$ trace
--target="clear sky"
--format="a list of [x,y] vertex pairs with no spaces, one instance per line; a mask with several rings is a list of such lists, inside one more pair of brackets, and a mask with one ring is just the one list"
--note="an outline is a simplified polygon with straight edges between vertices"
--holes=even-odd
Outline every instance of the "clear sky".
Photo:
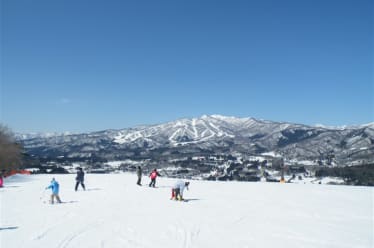
[[62,1],[16,0],[1,0],[1,49],[0,122],[7,125],[16,132],[40,132],[61,131],[84,132],[124,128],[144,124],[155,124],[186,117],[198,117],[204,114],[215,114],[308,124],[341,125],[363,124],[374,121],[374,80],[373,69],[374,5],[372,0],[184,0],[148,0],[119,1],[107,0],[98,1],[66,0]]

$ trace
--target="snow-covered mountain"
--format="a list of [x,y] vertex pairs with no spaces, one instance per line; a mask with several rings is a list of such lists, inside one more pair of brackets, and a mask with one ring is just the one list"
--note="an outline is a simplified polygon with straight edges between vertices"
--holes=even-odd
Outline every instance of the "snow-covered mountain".
[[338,128],[337,129],[280,122],[275,122],[250,118],[240,118],[217,115],[205,115],[199,118],[182,119],[158,125],[142,126],[120,130],[108,130],[83,134],[61,135],[46,137],[36,137],[20,140],[29,153],[37,156],[50,158],[61,157],[72,159],[93,159],[116,160],[126,158],[163,156],[193,154],[228,154],[257,155],[265,153],[274,153],[290,160],[318,160],[331,156],[338,165],[347,165],[362,162],[374,162],[374,127],[373,123],[356,127]]
[[61,133],[57,132],[52,132],[46,133],[39,132],[35,133],[17,133],[15,134],[15,138],[18,140],[23,140],[39,138],[47,138],[51,137],[67,135],[71,135],[73,133],[69,132],[65,132]]

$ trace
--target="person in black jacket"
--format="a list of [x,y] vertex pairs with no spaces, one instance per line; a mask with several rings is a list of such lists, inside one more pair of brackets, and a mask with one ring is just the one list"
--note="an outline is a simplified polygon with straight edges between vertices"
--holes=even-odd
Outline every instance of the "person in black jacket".
[[137,181],[137,185],[141,186],[142,171],[142,170],[141,166],[137,166],[137,167],[136,171],[138,180]]
[[84,173],[81,167],[79,167],[77,173],[76,180],[75,191],[79,190],[78,189],[79,184],[81,184],[82,187],[85,191],[84,178]]

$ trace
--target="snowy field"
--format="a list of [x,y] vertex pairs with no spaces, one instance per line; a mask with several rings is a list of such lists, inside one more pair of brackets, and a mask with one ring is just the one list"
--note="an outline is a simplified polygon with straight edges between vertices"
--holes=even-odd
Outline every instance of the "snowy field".
[[[0,247],[5,248],[64,248],[114,247],[175,248],[195,247],[205,248],[284,247],[311,248],[320,247],[333,248],[374,247],[373,210],[374,188],[304,184],[192,181],[189,190],[184,193],[189,202],[176,202],[170,200],[170,187],[176,179],[158,178],[157,184],[158,188],[140,187],[136,185],[136,176],[132,174],[112,174],[108,175],[86,174],[86,191],[74,191],[75,175],[54,175],[61,185],[60,196],[64,203],[52,205],[46,203],[51,191],[43,191],[51,180],[52,175],[14,176],[5,180],[5,188],[0,189],[1,214],[0,219]],[[149,179],[143,176],[143,184],[149,183]]]

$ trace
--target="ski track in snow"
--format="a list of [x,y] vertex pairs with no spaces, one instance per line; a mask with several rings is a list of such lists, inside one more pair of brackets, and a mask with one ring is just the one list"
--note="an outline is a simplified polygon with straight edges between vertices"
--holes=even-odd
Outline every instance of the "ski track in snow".
[[178,247],[188,248],[193,247],[194,247],[194,242],[199,236],[200,231],[199,227],[188,228],[186,225],[180,222],[176,222],[175,224],[168,227],[168,232],[166,232],[167,237],[174,237],[175,240],[178,240],[179,244]]
[[[34,240],[38,240],[42,239],[47,236],[48,232],[49,233],[62,223],[62,222],[63,221],[59,220],[52,225],[46,227],[43,231],[39,232],[37,233],[39,234],[32,235],[35,237],[31,239]],[[65,217],[69,214],[67,214],[63,217]],[[62,220],[64,220],[63,218]]]
[[[374,188],[362,187],[265,183],[191,181],[190,190],[185,192],[185,198],[191,200],[187,202],[170,201],[170,186],[177,180],[161,177],[157,179],[156,188],[148,188],[149,178],[143,177],[144,187],[136,186],[136,175],[127,173],[106,175],[86,174],[86,191],[74,191],[75,175],[38,175],[18,177],[23,180],[5,180],[5,187],[0,192],[1,207],[0,230],[0,246],[6,248],[37,248],[41,247],[56,248],[104,247],[109,248],[125,247],[138,248],[204,248],[208,247],[221,248],[231,247],[298,248],[349,248],[354,247],[373,248],[373,206]],[[52,177],[56,177],[61,187],[60,197],[66,204],[43,204],[40,200],[41,189],[46,187]],[[49,197],[49,190],[45,197]],[[7,226],[15,228],[6,229]]]

